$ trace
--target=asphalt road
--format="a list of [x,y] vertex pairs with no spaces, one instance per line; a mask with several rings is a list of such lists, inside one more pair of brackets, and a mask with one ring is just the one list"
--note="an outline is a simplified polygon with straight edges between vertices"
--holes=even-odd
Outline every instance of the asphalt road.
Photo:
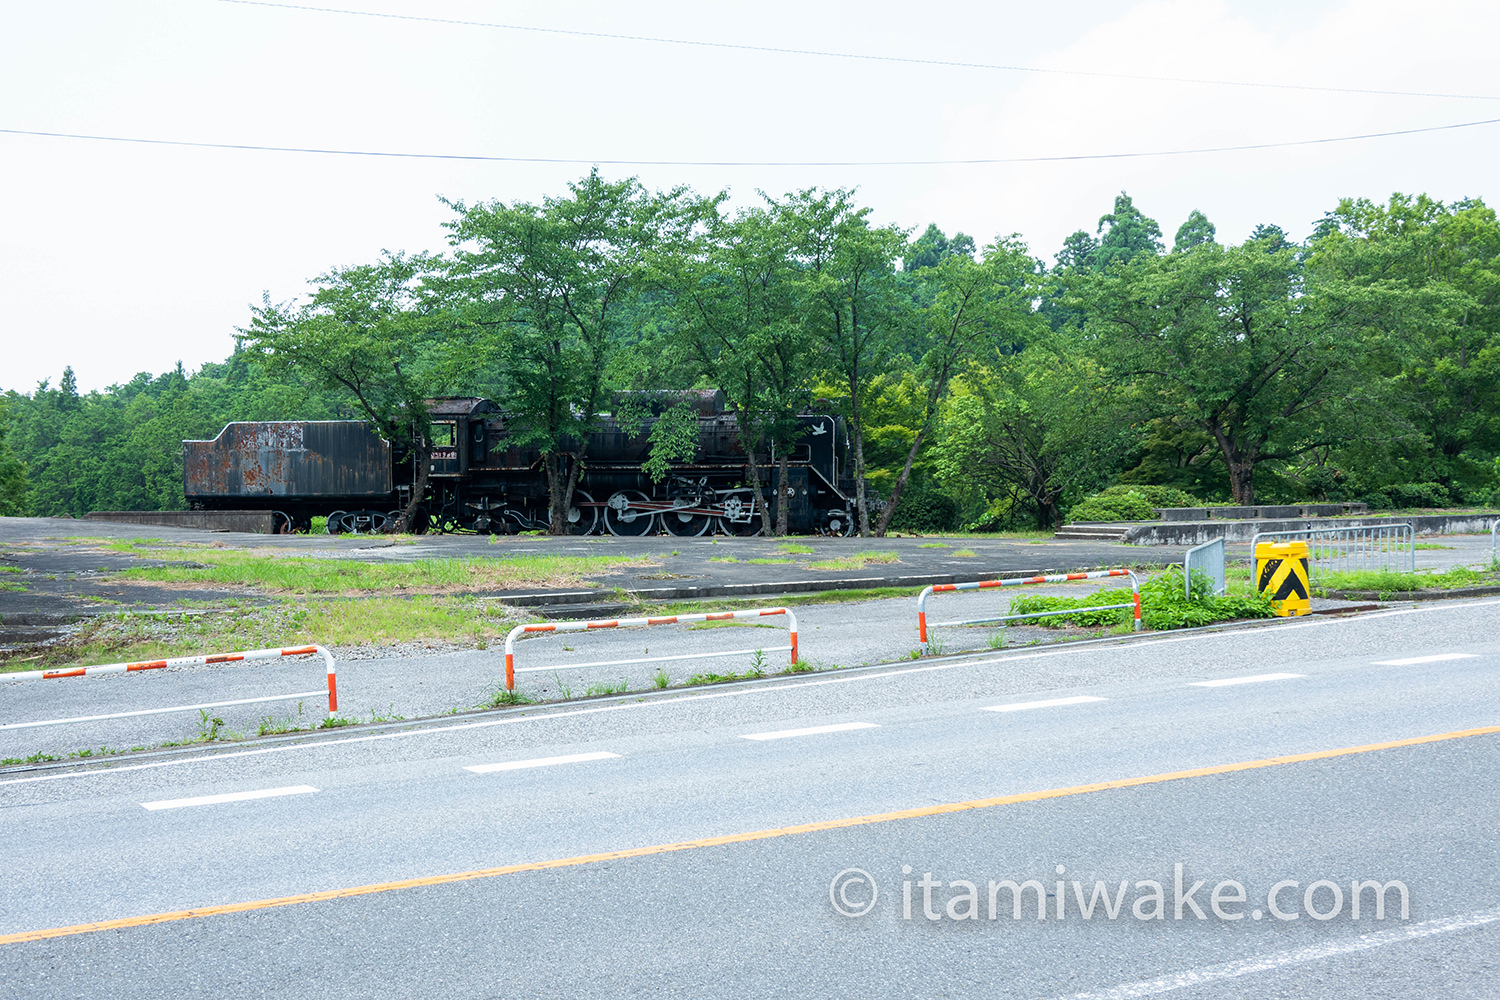
[[[267,722],[309,728],[325,717],[324,666],[319,656],[305,658],[191,666],[137,673],[15,682],[0,673],[0,760],[108,749],[119,750],[190,740],[199,735],[206,719],[221,718],[221,733],[255,735]],[[749,620],[522,636],[515,645],[516,691],[537,702],[582,697],[607,690],[652,691],[659,671],[668,685],[682,686],[694,676],[707,673],[743,675],[758,666],[771,675],[790,666],[788,617],[779,615]],[[504,644],[498,641],[485,650],[409,650],[399,655],[370,655],[364,650],[335,650],[340,716],[367,723],[376,719],[414,719],[476,709],[505,687]],[[795,607],[802,663],[819,671],[907,659],[919,645],[914,597]],[[1003,633],[996,627],[936,628],[931,631],[935,651],[985,650],[1002,642],[1018,647],[1056,630],[1012,626]],[[972,591],[934,596],[929,605],[929,621],[988,618],[1007,613],[1014,591]],[[1071,584],[1029,587],[1026,592],[1080,596],[1100,590],[1091,580]],[[1125,579],[1114,579],[1114,604],[1129,598]]]
[[[7,865],[0,897],[0,991],[23,997],[294,996],[633,996],[1366,997],[1492,996],[1500,947],[1500,855],[1492,832],[1500,815],[1500,742],[1497,727],[1500,602],[1480,600],[1362,616],[790,678],[396,730],[0,779]],[[1124,892],[1116,917],[1083,919],[1072,881]],[[1042,887],[1048,918],[1037,920],[1031,888],[1016,919],[1004,886],[989,919],[988,886],[1008,880]],[[1408,910],[1392,886],[1380,920],[1371,888],[1352,919],[1352,880],[1404,884]],[[1151,882],[1163,886],[1163,919],[1154,919]],[[101,921],[119,923],[78,933],[47,932]]]

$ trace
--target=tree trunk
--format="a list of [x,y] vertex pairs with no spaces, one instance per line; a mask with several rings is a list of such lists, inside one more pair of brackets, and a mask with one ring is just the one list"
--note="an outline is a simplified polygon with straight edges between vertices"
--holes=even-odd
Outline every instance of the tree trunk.
[[549,533],[556,534],[560,533],[556,529],[558,518],[556,507],[556,498],[562,493],[562,485],[559,464],[559,456],[553,452],[543,452],[543,467],[546,478],[548,491]]
[[778,468],[778,482],[776,494],[778,503],[777,514],[776,536],[783,537],[788,533],[789,520],[790,496],[788,491],[789,469],[789,456],[784,453],[779,457]]
[[414,483],[411,498],[395,524],[388,529],[395,533],[411,533],[416,512],[424,500],[431,466],[431,448],[424,443],[412,445],[412,454],[417,473]]
[[[563,477],[560,468],[555,468],[549,475],[549,533],[553,535],[564,535],[568,529],[567,512],[571,507],[573,498],[582,470],[582,448],[579,452],[564,453],[570,459],[567,476]],[[554,464],[563,456],[559,455],[553,458]]]
[[854,429],[856,502],[859,522],[859,533],[861,537],[870,537],[869,515],[865,475],[865,464],[863,450],[862,432],[857,424]]
[[915,457],[923,441],[927,427],[925,423],[917,432],[901,472],[892,490],[891,495],[874,531],[875,536],[884,537],[891,521],[904,488],[908,481]]
[[735,412],[741,444],[744,448],[747,459],[748,478],[750,479],[757,508],[760,512],[762,523],[762,534],[769,536],[773,533],[768,509],[760,482],[758,468],[755,461],[753,445],[744,415],[745,411],[742,407]]
[[1256,503],[1253,479],[1254,468],[1258,460],[1259,446],[1243,447],[1233,440],[1218,426],[1209,426],[1210,431],[1218,443],[1225,459],[1230,479],[1232,496],[1236,504],[1243,506],[1252,506]]

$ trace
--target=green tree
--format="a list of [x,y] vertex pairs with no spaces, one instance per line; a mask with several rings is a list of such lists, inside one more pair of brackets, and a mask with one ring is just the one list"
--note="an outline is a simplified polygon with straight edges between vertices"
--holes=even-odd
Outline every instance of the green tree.
[[[1326,219],[1330,224],[1312,246],[1307,265],[1329,291],[1340,295],[1361,340],[1383,345],[1375,371],[1395,381],[1401,411],[1417,433],[1381,441],[1381,450],[1393,465],[1384,474],[1397,482],[1437,481],[1460,493],[1485,491],[1492,483],[1492,460],[1500,450],[1500,229],[1494,211],[1480,201],[1459,201],[1450,206],[1427,197],[1396,194],[1384,205],[1347,199]],[[1366,462],[1380,458],[1366,450]]]
[[904,461],[873,534],[883,537],[894,516],[918,455],[927,440],[954,379],[973,369],[976,364],[1000,354],[1003,346],[1025,340],[1037,322],[1031,304],[1036,294],[1039,264],[1030,257],[1024,244],[1013,238],[987,246],[981,263],[965,255],[949,255],[936,266],[932,277],[938,287],[932,303],[921,312],[928,348],[917,367],[917,381],[925,387],[917,425]]
[[786,533],[789,504],[777,503],[775,526],[761,484],[756,454],[766,448],[779,456],[777,494],[784,495],[788,473],[788,457],[803,431],[795,416],[807,404],[814,359],[799,303],[799,281],[790,232],[773,201],[715,221],[678,264],[678,334],[699,376],[723,390],[735,406],[738,435],[746,456],[747,474],[766,535]]
[[375,264],[335,268],[315,280],[316,289],[306,303],[273,304],[266,298],[236,339],[273,373],[294,373],[324,387],[346,391],[365,420],[396,447],[409,449],[416,472],[412,493],[394,530],[414,528],[431,464],[428,398],[442,393],[448,340],[434,336],[435,310],[423,284],[434,263],[427,256],[387,253]]
[[903,259],[903,272],[915,272],[921,269],[938,266],[944,259],[955,254],[973,258],[976,248],[974,238],[958,232],[951,240],[935,223],[931,223],[921,237],[913,242]]
[[1098,246],[1093,255],[1093,267],[1104,268],[1126,263],[1142,256],[1154,256],[1162,253],[1161,230],[1156,221],[1145,216],[1136,208],[1128,195],[1123,192],[1115,198],[1113,211],[1101,217],[1096,230],[1100,235]]
[[826,371],[846,389],[860,535],[870,535],[870,519],[865,456],[863,408],[871,381],[884,370],[914,310],[910,299],[901,295],[894,265],[906,248],[905,232],[895,226],[873,227],[868,220],[871,209],[855,206],[852,190],[819,191],[811,189],[787,196],[779,205],[782,222],[790,227],[799,273],[805,322],[820,346]]
[[1182,253],[1202,245],[1215,242],[1216,228],[1201,211],[1194,209],[1176,232],[1173,248],[1173,253]]
[[0,400],[0,516],[26,516],[30,512],[26,466],[16,457],[7,440],[10,431],[9,416],[16,404],[17,396],[13,393]]
[[457,215],[445,224],[455,251],[445,284],[445,295],[473,327],[496,331],[483,357],[504,375],[510,426],[517,442],[540,449],[549,492],[551,532],[561,534],[584,461],[588,438],[612,396],[622,355],[637,342],[641,313],[630,308],[634,296],[665,281],[661,266],[709,214],[717,199],[701,199],[680,187],[664,193],[649,193],[634,179],[608,183],[596,170],[570,186],[569,196],[544,198],[540,205],[444,201]]
[[1293,251],[1269,252],[1255,242],[1238,248],[1205,243],[1192,253],[1163,256],[1144,255],[1095,277],[1084,294],[1091,335],[1110,385],[1135,387],[1146,419],[1173,416],[1201,428],[1214,440],[1224,461],[1236,503],[1255,504],[1255,470],[1267,460],[1284,460],[1345,437],[1352,417],[1361,411],[1373,427],[1380,409],[1359,404],[1377,399],[1381,385],[1365,376],[1369,342],[1350,336],[1355,313],[1349,296],[1334,282],[1305,282]]

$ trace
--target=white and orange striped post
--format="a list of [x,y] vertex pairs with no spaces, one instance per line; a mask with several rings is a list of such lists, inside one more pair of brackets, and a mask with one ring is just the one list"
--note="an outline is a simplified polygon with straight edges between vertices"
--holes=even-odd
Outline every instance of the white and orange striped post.
[[[517,625],[507,635],[505,647],[506,681],[507,690],[514,690],[514,644],[519,636],[529,633],[560,633],[724,620],[741,619],[780,615],[786,616],[789,622],[790,660],[792,667],[798,663],[798,630],[795,614],[787,607],[751,609],[731,612],[679,615],[672,616]],[[653,662],[697,658],[706,654],[691,654],[683,656],[651,657],[628,662]],[[726,653],[705,655],[734,655]]]
[[5,674],[0,672],[0,682],[43,680],[145,671],[178,667],[270,659],[289,656],[322,655],[325,664],[328,700],[328,713],[331,718],[337,711],[336,674],[334,656],[326,649],[318,644],[298,647],[274,648],[153,660],[78,667],[56,670],[38,670]]
[[[1141,631],[1141,614],[1139,580],[1133,572],[1127,569],[1111,569],[1107,570],[966,583],[930,585],[924,588],[918,598],[918,625],[921,656],[928,652],[928,628],[1003,622],[1026,618],[1049,617],[1070,613],[1133,608],[1133,631]],[[939,593],[1075,581],[1109,577],[1130,577],[1134,597],[1131,603],[1079,608],[988,618],[933,623],[929,626],[925,610],[927,598],[932,594]]]

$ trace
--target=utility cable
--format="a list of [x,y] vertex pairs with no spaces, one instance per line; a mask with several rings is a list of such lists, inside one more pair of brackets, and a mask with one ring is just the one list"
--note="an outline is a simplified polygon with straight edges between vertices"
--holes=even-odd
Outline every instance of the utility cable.
[[672,160],[612,158],[511,156],[421,153],[222,143],[0,128],[0,134],[196,148],[350,156],[486,162],[554,164],[589,164],[603,166],[745,167],[768,168],[801,167],[897,167],[999,165],[1182,156],[1275,149],[1377,139],[1477,127],[1500,123],[1500,118],[1373,133],[1276,142],[1210,147],[1092,154],[954,159],[839,161]]
[[590,31],[333,8],[255,0],[217,0],[217,2],[307,12],[338,14],[455,26],[475,27],[587,38],[850,60],[1051,75],[1311,92],[1493,101],[1500,100],[1500,95],[1467,94],[1324,86],[1258,81],[1228,80],[1044,68],[1024,66],[769,46]]

